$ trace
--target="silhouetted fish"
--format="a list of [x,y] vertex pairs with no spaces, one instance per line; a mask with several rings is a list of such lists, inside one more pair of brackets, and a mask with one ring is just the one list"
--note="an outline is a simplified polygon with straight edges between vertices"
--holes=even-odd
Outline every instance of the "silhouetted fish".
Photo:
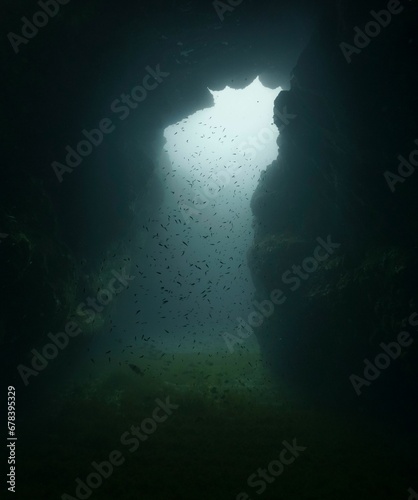
[[129,364],[129,366],[131,369],[135,374],[143,376],[144,374],[144,373],[137,365],[133,364]]

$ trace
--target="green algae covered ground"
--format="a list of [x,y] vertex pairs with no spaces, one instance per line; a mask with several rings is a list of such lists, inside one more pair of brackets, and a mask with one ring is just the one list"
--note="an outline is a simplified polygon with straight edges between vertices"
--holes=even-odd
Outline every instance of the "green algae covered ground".
[[[289,397],[285,387],[270,380],[256,353],[240,352],[221,359],[208,353],[167,355],[143,360],[140,373],[126,365],[68,383],[59,395],[48,399],[21,426],[19,439],[18,476],[18,497],[48,500],[78,498],[134,500],[244,500],[260,498],[267,500],[333,500],[408,499],[407,489],[413,486],[417,471],[412,467],[414,451],[412,443],[408,444],[400,429],[389,429],[361,415],[357,417],[342,415],[307,407]],[[93,464],[106,462],[114,451],[119,461],[105,479],[90,475],[95,472]],[[152,416],[162,419],[165,410],[154,413],[159,401],[167,404],[167,398],[172,407],[163,422],[152,423]],[[96,487],[76,493],[77,477],[84,483],[90,477]],[[283,453],[284,445],[297,444],[300,451]],[[267,471],[280,470],[279,459],[285,457],[281,474],[275,477]],[[144,440],[132,434],[136,427]],[[258,476],[261,469],[266,469],[267,476]]]

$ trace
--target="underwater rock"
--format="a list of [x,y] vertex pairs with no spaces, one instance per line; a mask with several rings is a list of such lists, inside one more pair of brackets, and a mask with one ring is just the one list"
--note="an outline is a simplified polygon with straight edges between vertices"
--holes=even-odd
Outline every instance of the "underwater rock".
[[[399,81],[417,81],[412,62],[413,48],[406,49],[412,28],[412,21],[404,27],[406,36],[388,34],[381,43],[399,48],[399,53],[370,45],[370,51],[358,58],[358,66],[346,64],[335,41],[335,25],[329,19],[321,25],[300,57],[292,73],[291,89],[281,92],[275,100],[274,121],[280,132],[278,157],[262,175],[250,203],[254,216],[254,242],[248,252],[248,261],[258,300],[266,299],[271,290],[279,288],[283,271],[310,256],[316,237],[329,234],[342,245],[337,253],[318,267],[255,332],[266,359],[276,373],[307,398],[333,400],[335,404],[350,404],[358,398],[349,381],[349,375],[361,369],[363,359],[374,356],[381,342],[389,342],[418,304],[418,293],[415,285],[418,271],[414,256],[418,243],[415,217],[405,217],[404,210],[410,212],[416,208],[416,181],[411,177],[402,185],[405,189],[395,203],[382,175],[389,160],[407,141],[401,136],[410,137],[414,112],[403,107],[402,120],[395,119],[399,114],[399,104],[387,90]],[[418,351],[413,343],[361,399],[371,407],[382,410],[388,400],[411,418],[418,381]],[[354,26],[364,14],[361,7],[350,6],[349,10],[339,10],[338,30],[351,21]],[[399,68],[399,74],[390,70],[383,85],[377,67]],[[410,86],[405,83],[403,88],[408,99],[412,99]],[[389,121],[391,116],[396,121],[397,132]]]

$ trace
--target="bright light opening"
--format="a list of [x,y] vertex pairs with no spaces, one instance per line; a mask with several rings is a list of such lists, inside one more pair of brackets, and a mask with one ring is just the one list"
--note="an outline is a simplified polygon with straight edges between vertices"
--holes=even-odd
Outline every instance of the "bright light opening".
[[270,89],[263,86],[258,77],[244,89],[237,90],[227,87],[221,91],[210,91],[214,99],[214,106],[200,111],[165,129],[164,135],[166,139],[165,151],[169,154],[171,166],[178,176],[193,183],[194,189],[200,189],[208,201],[212,201],[210,193],[217,190],[219,201],[230,195],[231,188],[238,190],[244,199],[250,198],[255,189],[261,171],[277,157],[278,148],[276,142],[279,132],[273,121],[273,102],[282,88]]
[[[166,142],[159,164],[159,173],[165,189],[164,201],[159,210],[157,237],[161,239],[155,249],[155,255],[168,248],[171,259],[161,272],[160,286],[169,289],[174,286],[179,296],[176,307],[180,312],[187,306],[188,325],[195,321],[203,344],[225,348],[220,332],[233,332],[239,324],[238,318],[253,310],[252,302],[254,290],[246,259],[253,238],[252,217],[250,202],[261,173],[278,155],[277,139],[279,132],[273,121],[274,101],[281,89],[266,89],[257,78],[245,89],[237,90],[226,87],[223,91],[210,91],[214,100],[214,106],[199,111],[164,130]],[[246,340],[246,347],[258,348],[255,335]],[[187,343],[181,325],[178,333],[185,348]],[[170,325],[162,327],[170,331],[174,329],[170,319]],[[171,334],[170,341],[177,341],[176,335]],[[190,349],[195,339],[190,338]],[[161,317],[160,322],[169,320]],[[168,341],[164,334],[164,342]]]

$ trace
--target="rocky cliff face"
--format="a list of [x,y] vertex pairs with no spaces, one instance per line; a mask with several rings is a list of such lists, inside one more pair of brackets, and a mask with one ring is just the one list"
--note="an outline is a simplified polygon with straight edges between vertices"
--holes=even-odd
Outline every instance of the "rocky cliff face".
[[[391,16],[378,9],[340,6],[337,18],[325,19],[294,67],[291,89],[280,93],[275,102],[275,122],[280,131],[278,157],[263,174],[251,203],[255,221],[255,240],[248,257],[259,302],[268,299],[274,289],[282,290],[281,301],[259,327],[254,328],[264,352],[274,369],[306,394],[316,397],[331,393],[347,403],[361,394],[361,400],[379,400],[381,406],[387,406],[389,400],[409,408],[417,387],[417,358],[415,314],[418,308],[416,251],[417,247],[416,196],[418,177],[413,171],[418,162],[417,85],[416,56],[418,45],[415,30],[417,15],[416,6],[403,2]],[[385,368],[385,356],[376,360],[385,374],[380,376],[370,368],[369,379],[364,376],[365,358],[373,362],[382,351],[382,345],[395,341],[400,331],[408,331],[411,337],[407,347]],[[376,36],[354,35],[365,29]],[[363,377],[364,383],[351,377],[354,374]]]

